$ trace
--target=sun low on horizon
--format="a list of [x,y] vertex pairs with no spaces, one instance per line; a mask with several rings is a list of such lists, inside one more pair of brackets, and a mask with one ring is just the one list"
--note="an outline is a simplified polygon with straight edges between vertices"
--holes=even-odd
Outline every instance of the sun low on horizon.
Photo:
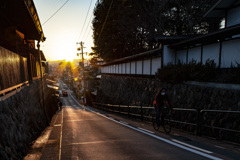
[[93,40],[92,35],[93,33],[92,28],[93,10],[97,0],[89,1],[67,1],[64,3],[61,1],[54,1],[44,0],[40,1],[34,0],[35,5],[38,12],[38,15],[40,19],[43,31],[44,36],[47,39],[43,42],[41,44],[40,50],[42,50],[45,56],[47,61],[63,60],[70,61],[77,59],[82,59],[76,54],[81,52],[76,50],[78,47],[76,43],[81,41],[84,42],[84,50],[83,48],[84,55],[84,59],[89,59],[91,58],[84,53],[92,53],[91,47],[93,47]]
[[[66,35],[62,35],[64,36],[58,38],[58,41],[52,41],[50,38],[49,42],[47,39],[43,44],[42,42],[42,48],[41,48],[45,54],[47,61],[64,60],[72,62],[75,59],[81,59],[81,56],[77,54],[81,52],[76,49],[79,47],[76,43],[76,42],[72,40],[73,38]],[[91,52],[91,48],[89,52],[90,45],[89,47],[84,48],[84,59],[90,59],[91,57],[87,54],[85,53],[89,53]],[[52,46],[47,48],[46,49],[45,45]]]

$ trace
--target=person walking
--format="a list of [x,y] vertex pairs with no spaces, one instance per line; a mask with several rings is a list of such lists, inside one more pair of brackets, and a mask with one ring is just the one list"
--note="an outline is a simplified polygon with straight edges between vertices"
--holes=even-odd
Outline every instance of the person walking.
[[62,108],[62,104],[63,105],[59,97],[57,97],[57,103],[59,112]]

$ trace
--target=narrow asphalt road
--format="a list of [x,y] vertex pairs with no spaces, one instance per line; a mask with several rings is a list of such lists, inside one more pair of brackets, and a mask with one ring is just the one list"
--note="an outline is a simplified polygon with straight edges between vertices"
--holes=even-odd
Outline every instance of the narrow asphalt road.
[[[120,120],[115,119],[97,111],[90,107],[85,107],[79,104],[72,94],[69,89],[69,97],[61,97],[61,101],[63,102],[63,109],[56,114],[52,123],[52,129],[49,135],[50,135],[45,145],[42,150],[41,160],[55,160],[59,159],[66,160],[72,159],[73,160],[103,160],[108,159],[115,160],[131,160],[135,159],[140,160],[140,159],[147,160],[145,159],[153,160],[166,159],[199,160],[212,159],[216,160],[225,159],[239,159],[238,155],[233,155],[230,153],[223,153],[224,150],[220,151],[205,145],[196,146],[180,141],[182,140],[173,139],[172,136],[161,133],[155,133],[146,129],[136,127]],[[232,155],[229,157],[226,155]]]

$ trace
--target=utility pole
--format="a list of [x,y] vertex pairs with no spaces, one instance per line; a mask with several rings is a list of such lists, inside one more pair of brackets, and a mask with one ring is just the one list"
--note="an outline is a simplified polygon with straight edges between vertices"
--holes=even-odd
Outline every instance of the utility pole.
[[84,58],[83,53],[84,55],[83,51],[84,45],[83,47],[83,42],[82,41],[80,42],[75,43],[78,44],[76,45],[80,44],[80,48],[77,48],[78,52],[79,51],[81,50],[82,62],[82,69],[83,83],[83,89],[84,97],[83,102],[85,105],[86,101],[86,96],[85,85],[85,81],[84,66]]

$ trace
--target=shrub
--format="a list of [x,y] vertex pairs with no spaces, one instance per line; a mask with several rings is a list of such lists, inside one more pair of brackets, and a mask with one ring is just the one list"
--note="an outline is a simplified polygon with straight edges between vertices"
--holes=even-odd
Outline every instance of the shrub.
[[179,62],[175,65],[171,63],[169,63],[166,67],[165,65],[162,69],[158,69],[156,76],[160,81],[165,82],[171,82],[176,83],[174,82],[193,81],[213,81],[216,77],[218,70],[216,67],[216,62],[215,64],[214,60],[209,60],[209,58],[203,66],[201,63],[198,63],[194,60],[187,64],[183,64]]

